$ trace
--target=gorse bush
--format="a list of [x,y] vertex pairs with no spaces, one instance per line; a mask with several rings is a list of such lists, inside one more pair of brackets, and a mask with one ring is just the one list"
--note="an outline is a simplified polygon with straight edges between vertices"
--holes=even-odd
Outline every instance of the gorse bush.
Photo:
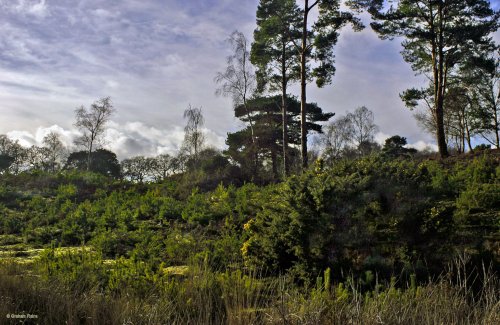
[[[454,170],[448,170],[432,162],[418,162],[410,160],[397,160],[389,161],[373,156],[362,160],[342,162],[330,169],[319,169],[291,178],[284,184],[276,188],[271,199],[264,203],[260,212],[244,226],[247,238],[241,250],[248,265],[265,265],[276,272],[296,270],[300,276],[308,278],[328,266],[332,266],[334,270],[374,271],[386,274],[415,271],[415,268],[431,262],[433,269],[427,269],[437,275],[450,258],[449,252],[455,244],[454,239],[469,223],[459,220],[461,216],[473,217],[473,208],[487,213],[490,218],[483,218],[483,226],[489,225],[490,235],[495,232],[495,223],[500,219],[496,195],[500,187],[493,163],[485,158],[476,159],[468,166],[455,166]],[[482,234],[475,239],[485,241],[485,231],[469,233]],[[464,174],[472,174],[475,181],[467,181]],[[471,195],[476,195],[475,199],[467,200]],[[455,190],[450,191],[450,183]],[[488,193],[482,195],[478,191]]]
[[[247,184],[239,188],[220,185],[210,193],[195,189],[185,198],[176,196],[175,183],[151,184],[110,183],[105,177],[73,172],[65,176],[33,175],[31,183],[40,183],[39,178],[48,179],[49,188],[40,188],[27,195],[24,183],[17,187],[12,175],[6,179],[16,200],[6,199],[2,206],[1,234],[23,234],[26,242],[39,245],[78,245],[90,243],[106,258],[134,256],[174,265],[186,263],[191,257],[208,255],[213,264],[228,265],[243,258],[247,266],[259,266],[274,274],[292,270],[302,279],[310,278],[327,267],[332,267],[337,276],[348,270],[362,273],[368,270],[388,276],[392,273],[410,272],[426,264],[428,273],[439,274],[449,259],[447,252],[459,242],[473,242],[472,249],[488,250],[488,238],[496,232],[500,205],[499,166],[495,157],[484,156],[445,165],[436,161],[422,161],[410,159],[388,159],[383,156],[372,155],[358,160],[342,160],[328,168],[318,165],[302,175],[289,178],[286,182],[263,187]],[[29,176],[22,174],[21,179],[26,180]]]

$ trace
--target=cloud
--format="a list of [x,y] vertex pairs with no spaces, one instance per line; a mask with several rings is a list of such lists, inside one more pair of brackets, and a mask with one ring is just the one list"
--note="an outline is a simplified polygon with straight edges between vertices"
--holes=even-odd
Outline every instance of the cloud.
[[19,145],[20,144],[25,147],[36,146],[43,146],[43,140],[45,136],[52,132],[58,134],[62,143],[68,148],[72,149],[74,145],[73,144],[73,140],[78,136],[78,132],[75,130],[67,130],[57,125],[53,125],[48,127],[38,127],[34,133],[28,131],[24,131],[14,130],[7,133],[7,135],[10,139],[19,141]]
[[[408,144],[404,147],[409,148],[413,148],[418,150],[419,151],[431,151],[436,152],[438,151],[438,147],[434,143],[428,142],[421,140],[415,141],[417,142],[412,142],[407,139]],[[394,135],[389,135],[382,132],[378,132],[375,136],[374,138],[375,142],[382,146],[385,144],[385,140],[393,136]]]
[[7,133],[8,138],[12,140],[16,141],[21,145],[25,147],[29,147],[35,144],[36,142],[34,135],[33,135],[27,131],[19,131],[15,130]]
[[[154,156],[166,153],[172,155],[176,155],[180,149],[184,138],[184,131],[182,127],[176,126],[164,129],[160,129],[146,125],[140,122],[129,122],[122,125],[115,123],[111,123],[107,132],[105,142],[110,149],[116,153],[119,157],[126,158],[139,155],[148,156]],[[212,131],[207,129],[203,129],[206,139],[206,145],[211,147],[222,148],[224,145],[224,138]]]
[[[206,127],[219,136],[235,128],[230,101],[215,97],[213,78],[217,70],[222,70],[227,49],[221,45],[238,21],[253,21],[241,18],[239,10],[251,8],[256,4],[248,3],[236,7],[233,1],[203,2],[154,1],[142,2],[128,0],[116,2],[59,0],[50,2],[40,1],[0,1],[0,31],[3,36],[0,43],[0,112],[5,117],[0,123],[0,133],[23,129],[33,132],[39,125],[56,124],[66,128],[71,127],[74,108],[83,105],[87,106],[100,97],[111,96],[119,112],[116,117],[119,122],[137,120],[160,129],[168,125],[183,125],[182,112],[190,104],[203,107],[206,112]],[[46,12],[43,22],[26,18],[30,12],[39,13]],[[245,16],[252,16],[252,11],[243,11]],[[221,14],[228,8],[232,15]]]
[[140,122],[129,122],[124,124],[110,123],[106,136],[106,142],[108,147],[120,157],[128,157],[140,155],[149,156],[154,156],[161,153],[175,154],[182,142],[184,134],[182,128],[178,127],[174,127],[167,130],[161,130],[151,126],[146,125]]
[[[145,156],[154,156],[166,153],[172,155],[176,155],[181,147],[184,137],[184,132],[182,127],[174,126],[170,128],[160,129],[147,125],[141,122],[129,122],[122,124],[114,122],[110,122],[104,137],[103,146],[117,154],[120,160],[140,155]],[[17,140],[23,147],[29,147],[33,145],[43,146],[43,138],[51,132],[57,133],[65,146],[71,150],[80,150],[74,146],[74,140],[80,133],[74,129],[66,129],[57,125],[53,125],[48,127],[38,127],[35,132],[15,130],[8,132],[7,135],[11,140]],[[224,146],[224,138],[212,131],[207,129],[203,129],[206,139],[206,145],[210,147],[221,148]]]
[[22,15],[26,15],[44,18],[51,14],[50,13],[47,5],[46,0],[16,0],[18,1],[1,2],[0,5],[1,8],[6,9],[14,13]]
[[374,141],[378,144],[382,146],[385,144],[385,140],[391,137],[391,135],[386,134],[382,132],[377,132],[374,137]]
[[[227,133],[236,131],[242,124],[234,118],[231,99],[216,97],[213,78],[217,72],[225,69],[225,59],[231,52],[225,40],[233,30],[238,29],[250,39],[255,26],[255,14],[259,1],[215,0],[152,0],[148,1],[128,0],[82,0],[0,0],[0,116],[0,135],[22,129],[34,136],[40,126],[56,125],[66,130],[72,130],[75,107],[89,105],[100,97],[111,96],[118,113],[112,118],[119,126],[112,135],[119,145],[120,156],[126,156],[125,148],[135,153],[153,154],[160,151],[176,150],[184,121],[181,113],[190,104],[204,109],[207,133],[212,142],[221,146]],[[308,99],[327,111],[341,114],[364,104],[374,112],[376,122],[385,133],[403,135],[415,143],[420,140],[429,143],[435,140],[419,129],[412,116],[399,99],[399,93],[409,87],[421,85],[422,81],[402,59],[400,41],[380,41],[369,27],[359,34],[345,27],[335,48],[337,71],[332,84],[318,90],[312,83],[308,87]],[[295,84],[290,90],[296,95],[301,93]],[[141,124],[134,131],[130,121]],[[157,139],[162,137],[176,139],[171,142]]]
[[433,143],[428,143],[421,140],[414,143],[409,144],[405,147],[417,149],[419,151],[427,151],[438,152],[438,146]]

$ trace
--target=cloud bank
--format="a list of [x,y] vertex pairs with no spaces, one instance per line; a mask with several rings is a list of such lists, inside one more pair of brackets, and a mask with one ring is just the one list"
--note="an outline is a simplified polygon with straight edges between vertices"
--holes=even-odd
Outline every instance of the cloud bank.
[[[102,142],[102,146],[114,152],[120,160],[136,156],[141,156],[152,157],[161,154],[165,154],[176,155],[181,147],[184,137],[184,131],[182,127],[177,127],[167,130],[165,129],[161,130],[151,126],[146,125],[140,122],[131,122],[123,124],[111,122],[108,127]],[[81,149],[74,145],[74,139],[79,136],[79,132],[75,130],[69,130],[57,125],[53,125],[48,127],[38,127],[34,133],[27,131],[11,131],[6,134],[11,139],[17,141],[24,147],[37,146],[42,146],[44,137],[52,131],[58,134],[65,147],[72,151]],[[223,148],[225,139],[212,131],[207,129],[202,129],[206,139],[205,145],[208,147]]]

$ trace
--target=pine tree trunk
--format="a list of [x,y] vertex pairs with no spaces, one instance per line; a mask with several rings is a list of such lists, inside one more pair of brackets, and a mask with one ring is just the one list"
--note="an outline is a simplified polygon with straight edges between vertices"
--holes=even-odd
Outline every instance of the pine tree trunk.
[[434,80],[435,86],[435,110],[437,126],[436,135],[439,152],[442,159],[449,155],[447,149],[446,136],[444,126],[444,106],[445,84],[445,78],[446,80],[444,62],[445,57],[444,52],[444,40],[443,8],[440,2],[438,9],[439,24],[437,46],[438,63],[437,66],[437,73]]
[[493,100],[494,116],[494,122],[496,141],[496,145],[497,149],[500,149],[500,135],[499,133],[500,129],[498,117],[498,112],[497,107],[498,103],[500,100],[500,88],[499,90],[496,102],[495,99]]
[[279,179],[278,168],[278,160],[277,153],[274,147],[273,149],[272,147],[271,152],[272,167],[273,179],[275,181]]
[[435,110],[437,126],[436,138],[440,155],[442,159],[449,155],[447,148],[446,137],[444,126],[443,101],[442,95],[438,91],[438,97],[436,101],[436,108]]
[[471,143],[471,138],[470,129],[469,125],[467,121],[465,121],[466,138],[468,147],[470,152],[474,152],[474,150]]
[[307,44],[307,25],[309,9],[308,5],[308,0],[305,0],[305,6],[303,24],[301,51],[300,55],[301,61],[301,149],[302,167],[304,170],[308,167],[307,144],[307,135],[306,112],[306,66]]
[[287,177],[289,172],[289,166],[287,154],[288,148],[287,115],[287,105],[286,101],[287,97],[287,87],[286,64],[286,60],[285,62],[286,54],[286,45],[285,40],[283,40],[282,49],[282,134],[283,140],[282,138],[283,148],[283,171],[284,177]]

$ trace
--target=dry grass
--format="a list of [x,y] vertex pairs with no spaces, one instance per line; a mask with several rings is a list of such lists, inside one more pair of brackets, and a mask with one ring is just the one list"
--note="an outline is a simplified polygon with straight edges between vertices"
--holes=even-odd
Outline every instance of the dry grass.
[[[500,290],[497,276],[485,268],[481,279],[472,279],[455,272],[453,279],[449,276],[420,287],[403,289],[390,286],[378,292],[361,293],[353,288],[345,288],[339,284],[328,289],[322,288],[307,290],[296,287],[284,277],[277,279],[262,279],[258,273],[244,274],[238,271],[219,273],[214,273],[203,267],[193,267],[181,277],[171,277],[149,293],[141,296],[125,291],[120,294],[105,294],[94,288],[82,293],[71,292],[58,282],[43,279],[29,272],[29,268],[14,262],[3,262],[0,267],[0,324],[15,324],[4,316],[10,314],[38,314],[38,324],[301,324],[357,324],[361,325],[390,324],[480,324],[489,325],[500,324]],[[484,284],[478,292],[471,289],[473,280]]]

